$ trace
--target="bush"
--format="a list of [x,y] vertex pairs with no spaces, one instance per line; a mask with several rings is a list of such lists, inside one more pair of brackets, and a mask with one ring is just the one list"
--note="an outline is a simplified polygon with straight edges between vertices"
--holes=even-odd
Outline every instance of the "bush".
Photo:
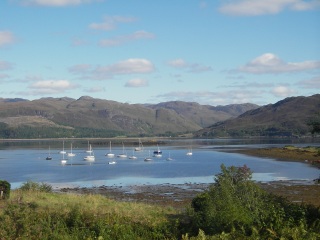
[[294,204],[283,198],[267,193],[251,180],[251,170],[245,166],[241,167],[226,167],[221,164],[221,174],[216,175],[215,182],[210,188],[193,199],[189,213],[191,221],[189,226],[190,234],[197,235],[200,228],[204,232],[213,236],[224,233],[231,234],[229,239],[259,236],[263,239],[274,238],[280,239],[282,235],[285,237],[289,235],[291,231],[295,231],[296,239],[304,239],[308,236],[316,236],[320,237],[319,230],[320,209],[312,206]]
[[2,196],[0,196],[0,199],[9,199],[10,195],[11,185],[10,183],[4,180],[0,180],[0,191],[2,191]]
[[52,192],[52,186],[46,183],[39,183],[31,181],[26,181],[28,182],[23,183],[21,187],[20,186],[20,190],[25,191],[33,191],[48,192]]

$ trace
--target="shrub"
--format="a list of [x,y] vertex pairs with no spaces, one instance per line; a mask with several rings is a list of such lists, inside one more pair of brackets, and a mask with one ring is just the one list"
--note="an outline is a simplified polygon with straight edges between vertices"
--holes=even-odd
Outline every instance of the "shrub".
[[207,234],[214,235],[225,233],[231,234],[233,237],[237,236],[241,238],[248,237],[253,237],[258,234],[262,239],[275,238],[289,235],[291,230],[298,236],[302,239],[306,237],[305,233],[308,232],[312,235],[320,237],[319,230],[320,209],[312,206],[294,204],[283,198],[267,193],[251,180],[251,170],[245,166],[241,167],[226,167],[221,164],[221,173],[216,176],[216,182],[210,188],[193,199],[189,213],[191,221],[189,227],[190,233],[196,236],[200,228]]
[[1,198],[5,199],[9,199],[10,195],[11,185],[10,183],[4,180],[0,180],[0,191],[2,192],[2,196],[0,196],[0,200]]
[[31,181],[26,181],[28,182],[23,183],[21,187],[20,186],[20,190],[25,191],[33,191],[48,192],[52,192],[52,186],[46,183],[39,183]]

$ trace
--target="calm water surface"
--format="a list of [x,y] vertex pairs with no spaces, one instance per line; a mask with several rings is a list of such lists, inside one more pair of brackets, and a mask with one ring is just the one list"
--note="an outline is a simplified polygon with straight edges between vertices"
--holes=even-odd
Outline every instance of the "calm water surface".
[[[259,181],[292,180],[298,180],[311,181],[319,176],[320,170],[305,163],[276,161],[275,159],[246,156],[232,151],[241,148],[281,147],[288,144],[299,146],[320,146],[318,142],[310,142],[306,143],[275,140],[219,140],[165,140],[159,146],[163,153],[162,157],[152,157],[153,151],[157,149],[157,145],[145,146],[143,152],[133,152],[134,143],[116,144],[112,148],[112,152],[116,155],[125,151],[128,156],[134,155],[138,158],[134,160],[127,158],[108,158],[104,155],[109,152],[109,142],[103,144],[93,141],[92,146],[96,160],[92,163],[83,160],[86,155],[87,143],[83,141],[73,141],[73,152],[77,156],[69,157],[66,165],[61,165],[62,154],[58,154],[63,145],[61,141],[8,142],[0,142],[0,179],[4,179],[10,182],[13,188],[19,187],[24,182],[29,181],[50,183],[55,187],[96,186],[158,184],[210,183],[214,181],[214,175],[220,172],[220,164],[240,166],[245,164],[254,172],[253,179]],[[70,152],[70,140],[66,140],[64,144],[66,152]],[[186,156],[187,150],[192,148],[193,156]],[[49,145],[52,160],[45,160],[49,152]],[[149,162],[143,160],[150,155],[153,160]],[[116,161],[116,165],[107,164],[111,161]],[[168,156],[173,159],[168,161]]]

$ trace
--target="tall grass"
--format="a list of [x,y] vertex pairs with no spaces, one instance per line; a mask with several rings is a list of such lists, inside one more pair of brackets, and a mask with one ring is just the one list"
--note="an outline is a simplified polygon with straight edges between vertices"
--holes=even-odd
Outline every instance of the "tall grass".
[[169,216],[177,213],[171,208],[164,208],[138,203],[132,203],[118,202],[99,195],[82,195],[51,193],[29,190],[30,191],[14,190],[9,201],[8,199],[6,205],[2,210],[0,216],[0,239],[177,239],[177,229],[175,223],[171,221]]

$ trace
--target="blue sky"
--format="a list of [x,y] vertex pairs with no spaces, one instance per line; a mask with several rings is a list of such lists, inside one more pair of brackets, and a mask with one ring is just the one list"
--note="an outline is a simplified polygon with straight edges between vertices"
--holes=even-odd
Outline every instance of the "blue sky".
[[192,0],[159,1],[140,0],[1,0],[0,8],[0,98],[24,98],[32,100],[44,97],[70,97],[75,99],[84,96],[130,103],[156,103],[177,100],[195,102],[214,106],[248,102],[263,105],[276,102],[286,97],[295,96],[309,96],[320,92],[320,0],[216,0],[212,1]]

